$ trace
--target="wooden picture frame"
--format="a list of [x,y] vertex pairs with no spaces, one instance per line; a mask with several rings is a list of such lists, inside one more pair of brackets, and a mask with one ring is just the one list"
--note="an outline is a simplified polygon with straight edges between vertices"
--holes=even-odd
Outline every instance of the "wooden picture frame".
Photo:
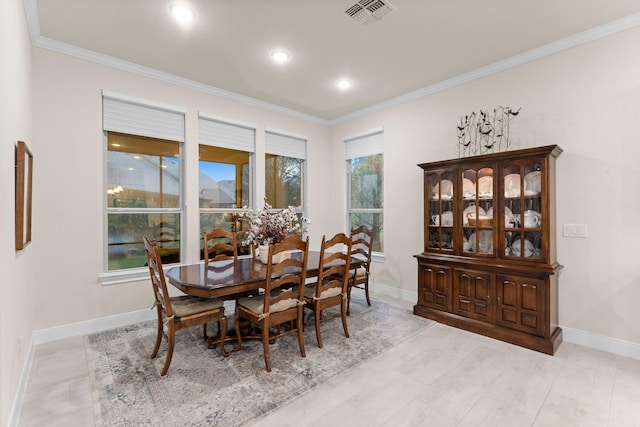
[[24,141],[18,141],[16,145],[16,158],[15,165],[16,169],[15,184],[16,188],[15,209],[15,225],[16,229],[15,240],[16,251],[22,250],[31,240],[32,200],[33,157],[32,154]]

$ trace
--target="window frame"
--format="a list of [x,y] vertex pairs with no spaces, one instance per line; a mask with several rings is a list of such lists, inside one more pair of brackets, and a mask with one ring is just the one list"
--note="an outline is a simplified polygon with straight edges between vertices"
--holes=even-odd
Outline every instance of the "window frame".
[[[383,159],[383,166],[382,175],[384,188],[384,128],[377,128],[359,134],[343,138],[344,145],[345,177],[346,175],[345,184],[346,188],[345,193],[345,201],[346,213],[345,217],[346,231],[348,233],[352,230],[351,218],[352,214],[381,214],[383,221],[382,223],[384,228],[384,191],[380,208],[351,208],[351,198],[352,194],[351,181],[352,176],[351,169],[351,163],[353,159],[381,154]],[[385,261],[384,246],[382,251],[372,251],[372,260],[377,261]]]
[[[264,190],[266,196],[267,188],[267,181],[266,177],[267,167],[267,155],[282,157],[292,158],[300,160],[300,200],[301,204],[298,206],[294,206],[296,213],[303,217],[306,216],[307,208],[306,192],[307,180],[307,151],[308,139],[307,137],[280,130],[269,128],[265,129],[264,184]],[[273,206],[273,210],[276,211],[288,208],[288,206],[277,207],[271,200],[266,202]],[[296,144],[304,144],[302,148]]]
[[[103,179],[102,189],[103,193],[102,206],[103,217],[102,272],[99,276],[99,280],[102,285],[107,285],[135,281],[148,277],[148,268],[144,266],[113,270],[109,270],[109,214],[117,213],[130,214],[138,214],[142,213],[153,214],[163,213],[179,215],[180,233],[180,264],[183,260],[185,255],[184,247],[185,239],[184,233],[186,217],[185,206],[185,168],[184,161],[186,133],[186,109],[130,96],[115,93],[102,90],[102,105],[103,123],[102,127]],[[178,207],[164,208],[133,208],[109,207],[107,194],[108,178],[108,132],[115,132],[123,134],[174,141],[178,144],[178,170],[179,182]],[[177,265],[173,263],[167,265]]]
[[[257,127],[254,125],[199,112],[198,117],[198,153],[200,149],[200,145],[206,145],[219,148],[245,152],[248,153],[249,161],[248,165],[249,179],[249,190],[247,207],[253,207],[255,200],[255,184],[256,140]],[[240,214],[245,206],[238,206],[235,208],[201,208],[198,201],[198,229],[201,230],[201,214]],[[246,140],[244,143],[237,144],[234,140],[238,135],[233,135],[235,131],[243,131],[239,129],[247,130],[253,132],[252,143],[248,144]],[[215,122],[215,126],[220,130],[227,126],[230,133],[226,137],[217,132],[217,135],[206,132],[203,127],[212,124],[206,122]],[[198,173],[200,172],[199,157],[198,159]],[[198,242],[202,242],[202,236],[199,237]],[[249,150],[242,149],[247,147]]]

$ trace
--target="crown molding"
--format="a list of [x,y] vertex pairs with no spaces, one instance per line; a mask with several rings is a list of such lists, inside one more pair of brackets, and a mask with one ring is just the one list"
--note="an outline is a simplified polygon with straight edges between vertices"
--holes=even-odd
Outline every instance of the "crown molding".
[[201,83],[137,64],[61,42],[46,37],[38,36],[34,43],[32,34],[32,46],[63,54],[80,59],[150,78],[210,95],[280,114],[329,127],[329,121],[318,117],[283,107],[260,100]]
[[613,34],[640,26],[640,13],[630,15],[522,53],[460,75],[390,99],[333,119],[328,120],[246,96],[129,62],[40,36],[39,23],[36,0],[24,0],[24,5],[27,23],[32,43],[35,46],[125,71],[152,78],[214,96],[329,127],[336,125],[450,89],[554,54]]
[[422,98],[479,79],[546,57],[613,34],[640,26],[640,12],[593,28],[505,59],[460,75],[425,87],[337,118],[330,121],[330,127],[367,115]]

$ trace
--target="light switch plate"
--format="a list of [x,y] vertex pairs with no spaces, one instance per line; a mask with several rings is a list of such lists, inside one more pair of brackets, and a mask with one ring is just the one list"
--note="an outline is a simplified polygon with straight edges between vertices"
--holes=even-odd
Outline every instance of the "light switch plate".
[[586,238],[588,234],[587,231],[587,224],[563,224],[563,237],[567,237]]

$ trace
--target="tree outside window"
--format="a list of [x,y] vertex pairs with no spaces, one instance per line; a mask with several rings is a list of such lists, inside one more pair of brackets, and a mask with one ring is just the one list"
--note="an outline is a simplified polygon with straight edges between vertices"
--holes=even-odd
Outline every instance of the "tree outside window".
[[383,154],[379,153],[347,160],[347,164],[349,180],[349,202],[348,211],[350,227],[352,229],[361,225],[365,225],[373,231],[373,252],[383,252],[384,245],[383,222],[383,203],[384,197],[383,190],[384,186],[383,173]]
[[302,206],[302,176],[303,160],[296,158],[289,157],[271,154],[266,154],[265,159],[265,195],[269,204],[278,209],[288,208],[289,206],[298,207]]

